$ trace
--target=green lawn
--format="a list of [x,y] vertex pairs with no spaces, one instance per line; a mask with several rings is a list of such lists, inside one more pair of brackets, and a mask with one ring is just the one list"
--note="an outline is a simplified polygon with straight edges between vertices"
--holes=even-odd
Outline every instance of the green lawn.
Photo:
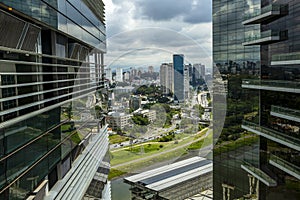
[[[148,142],[144,144],[139,144],[132,147],[128,147],[121,149],[116,150],[111,152],[112,157],[111,162],[111,166],[117,165],[123,163],[134,160],[161,152],[175,148],[175,147],[183,145],[190,142],[194,140],[199,134],[195,135],[187,134],[183,134],[181,139],[176,142],[175,141],[165,142]],[[204,135],[207,130],[204,130],[204,131],[200,133],[200,135]],[[141,145],[145,146],[144,147],[144,150],[142,150]],[[152,144],[149,147],[148,144]],[[162,146],[160,148],[160,145],[164,145]],[[129,149],[133,149],[132,151]],[[187,137],[182,137],[185,136]],[[185,149],[187,148],[182,148]]]
[[122,176],[123,175],[127,173],[127,172],[122,171],[112,168],[111,168],[109,173],[108,176],[108,180],[110,180],[116,177]]
[[128,173],[133,172],[142,168],[148,167],[156,163],[157,163],[170,160],[171,161],[174,159],[179,157],[187,153],[187,152],[185,148],[180,148],[180,149],[172,151],[172,152],[165,153],[152,158],[144,159],[141,161],[131,164],[116,168],[113,168],[113,165],[112,168],[112,169],[116,169],[121,171],[125,173]]
[[[149,143],[152,145],[148,146],[149,142],[148,144],[139,145],[122,149],[122,150],[112,152],[111,154],[112,154],[111,164],[112,166],[130,161],[154,154],[171,148],[174,147],[174,142],[171,142],[167,143]],[[162,149],[161,147],[160,149],[159,145],[163,145]],[[142,150],[141,146],[144,146],[144,150]]]
[[[148,142],[144,144],[134,145],[136,146],[121,149],[111,152],[112,157],[111,162],[112,170],[114,170],[110,176],[111,177],[116,177],[144,168],[160,162],[167,161],[171,162],[175,159],[183,155],[188,153],[187,151],[187,147],[183,147],[169,152],[160,154],[154,157],[147,157],[157,153],[166,151],[174,148],[177,146],[185,144],[190,142],[204,135],[208,131],[205,130],[199,134],[195,135],[181,133],[176,135],[177,142],[172,141],[168,142]],[[116,168],[114,166],[119,164],[128,162],[134,160],[138,159],[141,158],[145,158],[143,160]],[[203,145],[209,144],[212,139],[212,133],[205,140],[201,140]],[[208,138],[211,137],[211,139]],[[143,146],[143,148],[140,147]]]
[[199,140],[201,141],[198,141],[194,143],[191,144],[188,148],[188,150],[196,150],[201,148],[204,142],[204,140]]
[[209,129],[204,129],[206,130],[202,129],[204,130],[199,134],[198,134],[193,138],[197,139],[205,135],[208,130]]
[[129,137],[123,136],[121,136],[117,134],[113,135],[110,135],[109,138],[110,144],[115,144],[124,142],[129,140]]
[[165,146],[162,144],[155,144],[155,143],[153,144],[149,143],[151,144],[147,144],[131,148],[125,150],[128,151],[129,151],[129,152],[138,154],[143,153],[149,153],[154,151],[158,151]]
[[[212,130],[211,133],[206,137],[205,138],[191,144],[188,148],[188,150],[197,150],[201,148],[205,147],[211,144],[212,144],[213,136]],[[206,134],[207,130],[205,131],[204,131],[200,134],[199,134],[194,138],[197,139],[201,137],[205,134]]]

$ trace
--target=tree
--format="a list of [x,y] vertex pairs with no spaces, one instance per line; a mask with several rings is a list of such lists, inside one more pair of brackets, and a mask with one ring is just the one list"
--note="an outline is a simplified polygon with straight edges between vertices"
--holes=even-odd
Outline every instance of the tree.
[[138,125],[148,125],[150,123],[148,117],[146,116],[144,116],[140,114],[135,114],[132,118],[133,122]]

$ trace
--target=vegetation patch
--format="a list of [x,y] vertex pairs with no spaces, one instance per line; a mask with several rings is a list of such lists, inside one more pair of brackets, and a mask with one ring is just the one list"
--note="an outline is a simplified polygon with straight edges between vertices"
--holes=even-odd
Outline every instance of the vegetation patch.
[[174,132],[170,133],[167,135],[166,135],[163,136],[156,141],[160,142],[167,142],[172,141],[175,137],[174,133],[172,133]]
[[[188,150],[197,150],[212,144],[213,140],[213,135],[212,131],[211,132],[208,136],[198,141],[191,144],[188,148]],[[199,139],[201,137],[205,135],[208,130],[209,129],[205,130],[199,134],[195,136],[195,139]]]
[[166,161],[170,160],[170,162],[177,158],[186,154],[187,153],[185,148],[182,148],[169,152],[164,153],[159,155],[155,157],[150,157],[146,159],[141,160],[141,161],[122,166],[117,168],[119,170],[124,171],[127,173],[135,172],[135,170],[138,170],[143,168],[148,167],[152,165],[157,163]]
[[137,154],[141,153],[140,154],[153,152],[158,151],[163,148],[163,145],[159,144],[147,144],[139,146],[138,146],[131,148],[126,149],[126,151],[129,151],[133,153],[139,153]]
[[147,116],[144,116],[140,114],[134,114],[134,117],[133,115],[132,119],[135,124],[144,126],[150,124],[149,120]]
[[204,142],[204,138],[203,140],[200,140],[191,144],[188,148],[188,150],[196,150],[201,148]]
[[109,136],[109,140],[110,144],[115,144],[124,142],[129,140],[129,138],[125,136],[122,136],[117,134],[115,135],[111,135]]
[[193,138],[196,139],[197,139],[205,135],[208,130],[209,129],[207,129],[202,131]]
[[108,176],[108,180],[111,180],[112,179],[126,174],[127,172],[122,171],[117,169],[111,168],[109,173]]
[[220,144],[215,147],[214,148],[214,153],[215,155],[220,154],[223,152],[226,152],[231,151],[243,146],[251,145],[256,142],[258,141],[258,137],[255,135],[251,136],[251,135],[244,137],[237,140],[236,141],[224,142],[224,144]]

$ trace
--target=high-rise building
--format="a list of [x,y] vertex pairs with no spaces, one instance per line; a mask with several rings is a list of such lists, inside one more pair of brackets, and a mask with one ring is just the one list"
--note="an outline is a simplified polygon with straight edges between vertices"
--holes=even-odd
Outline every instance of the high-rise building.
[[137,69],[133,68],[131,68],[130,75],[130,80],[132,81],[137,75]]
[[189,97],[190,81],[190,75],[189,70],[191,66],[190,63],[189,65],[185,65],[184,68],[184,99],[188,99]]
[[252,195],[257,186],[253,176],[248,174],[242,167],[245,163],[250,164],[255,167],[259,167],[259,140],[258,136],[241,128],[242,121],[245,116],[253,121],[258,121],[259,105],[258,91],[242,90],[241,85],[243,78],[256,78],[259,76],[260,58],[260,50],[259,46],[243,46],[244,39],[246,38],[245,34],[249,34],[259,30],[259,25],[253,25],[245,27],[242,23],[244,15],[248,13],[252,10],[259,7],[259,2],[255,1],[235,1],[227,0],[223,1],[217,0],[213,0],[213,59],[214,63],[213,76],[214,80],[213,97],[213,127],[214,131],[213,170],[213,192],[214,199],[222,200],[243,199],[251,199]]
[[116,77],[115,81],[119,82],[123,82],[123,69],[121,68],[117,68],[116,71]]
[[[104,62],[103,55],[106,50],[106,40],[104,16],[104,3],[100,0],[60,1],[56,0],[46,1],[41,0],[21,1],[0,0],[0,79],[0,135],[0,199],[82,199],[94,177],[108,149],[108,141],[106,127],[101,115],[93,112],[96,103],[101,103],[98,91],[103,90],[104,72],[103,66]],[[104,179],[101,184],[107,184]]]
[[154,71],[154,67],[152,66],[148,66],[148,73],[153,73]]
[[197,80],[202,78],[203,80],[205,77],[205,65],[199,64],[194,64],[193,67],[194,67],[195,79]]
[[174,56],[173,54],[173,59],[174,77],[174,102],[175,102],[179,103],[184,102],[184,55],[180,54],[175,54]]
[[259,117],[257,122],[247,118],[243,121],[242,128],[259,136],[259,166],[253,166],[247,163],[241,166],[250,176],[253,176],[259,186],[254,192],[259,199],[300,199],[300,115],[300,94],[300,71],[299,66],[300,46],[299,26],[300,10],[299,5],[300,1],[294,1],[290,0],[286,1],[281,0],[277,1],[273,1],[261,0],[259,8],[246,13],[243,23],[245,28],[256,24],[260,26],[260,30],[251,34],[245,33],[247,37],[243,43],[244,47],[253,46],[260,46],[260,54],[261,66],[259,79],[244,79],[242,82],[242,87],[245,91],[252,90],[259,92]]
[[160,67],[160,86],[161,84],[162,91],[164,95],[168,95],[172,93],[173,93],[174,89],[174,79],[173,64],[171,63],[163,63]]
[[190,64],[188,65],[189,75],[189,81],[192,86],[193,83],[194,78],[195,80],[195,76],[194,72],[195,72],[194,68],[192,64]]
[[[235,138],[230,147],[221,142],[214,147],[214,199],[258,199],[262,200],[269,199],[300,199],[300,193],[300,172],[299,153],[300,149],[299,124],[299,103],[300,99],[299,94],[300,89],[299,78],[299,66],[300,48],[298,44],[300,40],[298,35],[299,1],[272,1],[262,0],[260,1],[214,1],[213,6],[214,25],[213,30],[214,61],[216,65],[214,71],[215,85],[219,89],[222,81],[227,83],[227,88],[224,90],[227,98],[227,113],[223,129],[220,135],[221,140],[230,136],[231,140],[234,135],[230,134],[235,130],[232,125],[236,124],[243,128],[242,135],[238,135],[242,140]],[[216,101],[214,105],[215,140],[220,128],[220,119],[215,114],[220,112],[221,101]],[[233,58],[242,58],[246,61],[241,69]],[[220,97],[222,92],[215,92],[214,97]],[[259,66],[251,63],[259,58]],[[227,63],[221,63],[222,57]],[[235,120],[229,114],[235,114]],[[234,81],[233,77],[240,77]],[[220,72],[218,77],[216,70]],[[239,97],[235,102],[235,96]],[[243,98],[247,96],[248,100]],[[257,140],[257,143],[251,139]]]
[[112,72],[111,68],[106,68],[105,71],[105,78],[109,80],[110,81],[112,81]]
[[130,72],[126,71],[128,72],[123,73],[123,80],[125,81],[129,81],[130,79]]

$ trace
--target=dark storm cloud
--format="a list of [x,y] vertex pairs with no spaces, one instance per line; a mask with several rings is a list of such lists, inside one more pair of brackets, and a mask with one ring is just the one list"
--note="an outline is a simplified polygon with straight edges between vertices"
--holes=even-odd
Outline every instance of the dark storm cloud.
[[150,0],[152,1],[135,0],[135,6],[137,11],[135,17],[138,18],[142,17],[143,18],[147,18],[156,21],[164,21],[182,17],[184,22],[195,24],[196,23],[203,23],[211,21],[211,0],[175,0],[177,1],[171,0]]

